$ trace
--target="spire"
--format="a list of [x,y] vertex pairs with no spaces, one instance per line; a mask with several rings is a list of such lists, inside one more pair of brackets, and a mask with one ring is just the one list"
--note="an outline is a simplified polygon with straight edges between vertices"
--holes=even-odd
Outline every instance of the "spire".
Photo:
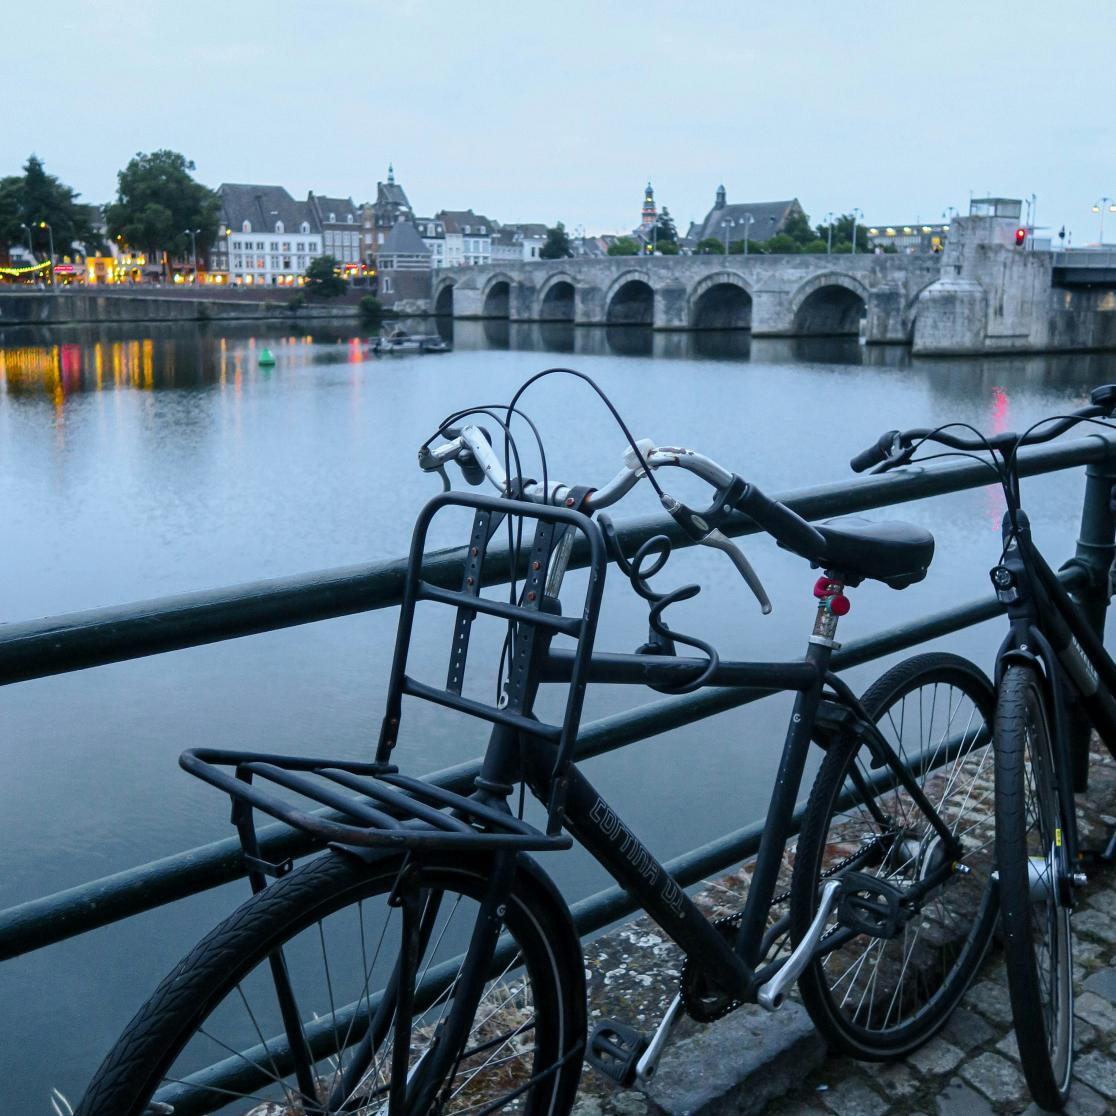
[[726,191],[724,185],[722,184],[716,189],[715,204],[714,209],[723,209],[726,205]]
[[388,184],[394,184],[394,171],[393,166],[389,161],[388,176]]
[[657,217],[653,188],[649,178],[646,188],[641,215],[641,226],[646,227],[654,224]]

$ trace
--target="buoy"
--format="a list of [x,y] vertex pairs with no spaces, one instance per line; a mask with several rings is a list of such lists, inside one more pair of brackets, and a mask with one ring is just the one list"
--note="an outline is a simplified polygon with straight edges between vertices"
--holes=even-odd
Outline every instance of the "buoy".
[[265,347],[262,350],[258,359],[258,364],[261,366],[270,366],[275,365],[276,361],[270,349]]

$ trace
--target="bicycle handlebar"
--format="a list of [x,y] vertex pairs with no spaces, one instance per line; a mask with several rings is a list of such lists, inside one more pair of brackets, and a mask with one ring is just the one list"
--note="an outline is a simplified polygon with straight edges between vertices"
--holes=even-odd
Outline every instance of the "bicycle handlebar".
[[1004,432],[981,438],[951,433],[944,429],[916,428],[905,431],[891,430],[882,434],[875,444],[855,455],[850,461],[850,468],[857,474],[877,465],[877,473],[908,463],[917,443],[929,441],[963,452],[977,452],[990,450],[1011,451],[1026,446],[1043,443],[1054,439],[1082,421],[1111,416],[1116,408],[1116,383],[1095,388],[1090,396],[1091,404],[1064,417],[1039,424],[1041,428],[1022,435],[1011,432]]

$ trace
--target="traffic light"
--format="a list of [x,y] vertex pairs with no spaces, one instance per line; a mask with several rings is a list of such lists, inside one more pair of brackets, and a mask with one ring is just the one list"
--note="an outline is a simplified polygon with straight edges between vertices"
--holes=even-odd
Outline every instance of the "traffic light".
[[1016,229],[1015,234],[1015,243],[1016,247],[1022,247],[1025,243],[1027,232],[1026,228],[1021,227]]

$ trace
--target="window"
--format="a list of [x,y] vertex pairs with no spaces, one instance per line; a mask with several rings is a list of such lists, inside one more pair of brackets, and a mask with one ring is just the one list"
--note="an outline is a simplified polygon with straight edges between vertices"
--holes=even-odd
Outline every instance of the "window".
[[486,227],[482,225],[479,227],[479,231],[482,236],[487,234],[486,233]]
[[274,240],[270,242],[270,250],[273,252],[277,251],[279,246],[279,242]]
[[298,266],[299,271],[304,270],[307,265],[307,259],[305,255],[301,255],[297,257],[298,261]]
[[300,231],[303,235],[310,233],[310,228],[308,222],[303,222],[300,226]]
[[265,270],[265,261],[264,257],[257,257],[256,259],[255,268],[258,270]]
[[256,242],[256,247],[257,251],[261,251],[264,249],[265,245],[263,241]]
[[305,242],[298,242],[296,246],[296,250],[301,253],[305,251]]
[[275,232],[278,234],[282,234],[285,230],[284,225],[282,221],[277,221],[275,225]]
[[272,270],[279,270],[279,256],[271,256],[271,266]]
[[392,280],[390,276],[382,276],[382,293],[389,294],[393,293]]
[[283,258],[283,267],[284,271],[290,271],[292,266],[291,261],[291,257],[288,256]]
[[336,217],[334,212],[330,212],[328,216],[328,221],[331,223],[336,223]]
[[234,264],[235,268],[239,269],[243,269],[243,257],[237,255],[234,259]]
[[251,223],[247,220],[242,223],[242,233],[251,233],[252,231]]
[[353,224],[354,220],[353,214],[349,213],[347,216],[347,224]]
[[281,250],[285,253],[289,253],[291,249],[290,242],[283,242]]

